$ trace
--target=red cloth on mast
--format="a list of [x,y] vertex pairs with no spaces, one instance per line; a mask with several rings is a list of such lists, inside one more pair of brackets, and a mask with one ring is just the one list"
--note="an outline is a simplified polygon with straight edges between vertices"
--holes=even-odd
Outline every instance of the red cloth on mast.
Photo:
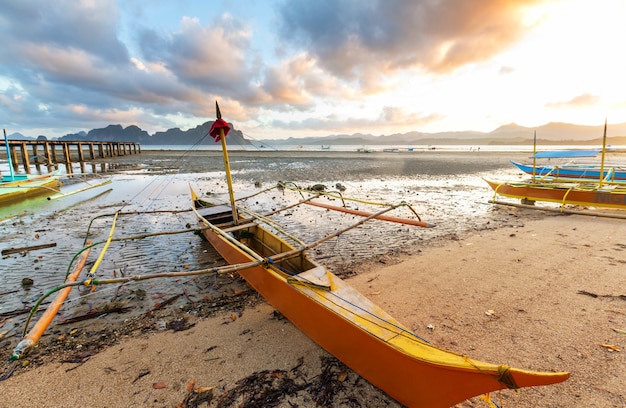
[[223,129],[225,138],[230,130],[230,127],[226,121],[222,119],[217,119],[211,126],[209,133],[213,138],[214,138],[215,142],[219,142],[221,140],[220,135],[220,129]]

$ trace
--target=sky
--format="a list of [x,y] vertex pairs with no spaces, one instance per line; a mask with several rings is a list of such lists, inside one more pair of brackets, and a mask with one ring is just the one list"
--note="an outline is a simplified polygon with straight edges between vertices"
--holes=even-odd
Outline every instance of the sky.
[[410,132],[476,131],[487,132],[512,123],[533,128],[555,121],[594,126],[626,122],[626,59],[624,49],[626,34],[626,0],[129,0],[0,0],[0,122],[9,134],[19,132],[26,136],[57,137],[113,124],[136,125],[151,134],[176,127],[185,130],[215,119],[215,100],[219,102],[223,118],[244,132],[245,136],[255,140],[361,133],[380,135]]

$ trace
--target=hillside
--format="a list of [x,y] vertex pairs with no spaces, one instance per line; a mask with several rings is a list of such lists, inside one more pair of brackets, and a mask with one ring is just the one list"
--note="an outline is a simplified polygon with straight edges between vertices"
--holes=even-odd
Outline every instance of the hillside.
[[[532,143],[536,131],[538,144],[601,144],[603,132],[603,125],[589,126],[553,122],[536,128],[532,128],[511,124],[500,127],[490,132],[464,131],[429,133],[415,131],[399,134],[382,135],[362,134],[339,134],[322,137],[313,137],[259,140],[272,145],[294,144],[313,145],[317,144],[354,145],[385,145],[400,144],[404,145],[487,144],[499,145]],[[59,140],[114,141],[138,142],[145,145],[193,145],[202,140],[201,144],[211,144],[215,142],[207,135],[212,122],[208,121],[189,130],[174,128],[151,134],[134,125],[124,128],[120,125],[110,125],[104,128],[93,129],[88,132],[82,131],[60,137]],[[610,144],[626,144],[626,123],[608,125],[607,134]],[[243,145],[250,144],[241,131],[233,129],[229,135],[233,144]],[[35,140],[18,133],[7,135],[11,140]]]

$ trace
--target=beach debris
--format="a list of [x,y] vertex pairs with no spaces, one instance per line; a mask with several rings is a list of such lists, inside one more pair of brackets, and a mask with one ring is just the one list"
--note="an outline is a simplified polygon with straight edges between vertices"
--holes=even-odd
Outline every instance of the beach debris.
[[339,183],[337,183],[336,182],[335,187],[338,191],[343,192],[347,189],[346,188],[343,184]]
[[146,297],[147,293],[146,290],[140,288],[138,289],[132,290],[130,291],[134,297],[134,298],[138,300],[142,300]]
[[319,382],[315,384],[311,387],[311,391],[314,401],[321,406],[334,406],[333,402],[336,396],[339,392],[344,390],[344,381],[338,381],[339,374],[346,372],[348,372],[348,368],[342,363],[334,357],[321,356],[322,372],[319,378]]
[[[173,296],[169,298],[162,302],[157,302],[152,309],[145,313],[148,316],[152,315],[152,313],[162,308],[167,305],[171,304],[181,296],[184,294],[180,293]],[[154,294],[153,299],[157,296],[161,297],[163,296],[155,295]]]
[[61,360],[62,363],[66,363],[81,364],[85,362],[88,358],[98,353],[97,352],[96,350],[89,350],[77,354],[69,358]]
[[127,312],[132,308],[124,306],[124,302],[110,302],[97,309],[91,311],[85,314],[71,318],[59,321],[58,325],[63,325],[70,324],[94,318],[107,314],[116,313],[123,313]]
[[433,328],[435,328],[433,324],[429,324],[425,327],[427,327],[427,329],[431,330],[431,331],[435,329]]
[[262,186],[262,181],[258,180],[256,182],[255,180],[254,186],[258,188],[261,188]]
[[495,318],[499,318],[498,314],[497,316],[494,310],[490,309],[485,312],[485,315]]
[[605,348],[610,351],[620,352],[621,350],[619,346],[607,344],[598,344],[598,346]]
[[133,384],[145,376],[150,374],[150,372],[149,370],[145,370],[141,372],[140,372],[136,378],[132,381]]
[[9,318],[24,314],[30,313],[31,309],[31,308],[25,305],[22,309],[13,310],[13,311],[4,312],[0,313],[0,318]]
[[196,380],[193,379],[189,380],[186,387],[186,391],[188,392],[192,392],[194,389],[195,385],[195,381]]
[[22,286],[32,286],[34,284],[34,280],[32,278],[24,277],[21,282]]
[[605,298],[613,298],[617,299],[626,300],[626,295],[611,295],[607,294],[603,295],[599,295],[594,293],[583,290],[580,290],[576,293],[596,298],[602,297]]
[[[626,335],[626,330],[621,329],[617,328],[613,328],[611,329],[617,333]],[[1,339],[1,335],[0,337]]]
[[0,381],[2,381],[6,380],[12,376],[16,369],[17,369],[18,365],[14,364],[12,364],[4,373],[0,375]]
[[187,300],[191,303],[193,303],[194,302],[192,298],[195,296],[189,294],[187,290],[188,289],[183,289],[183,294]]
[[20,253],[23,256],[30,251],[49,248],[58,246],[57,245],[56,241],[52,243],[24,247],[18,248],[10,248],[2,250],[1,253],[2,256],[8,255],[16,253]]
[[321,192],[326,190],[326,186],[322,184],[315,184],[313,185],[308,187],[308,190]]
[[235,387],[227,391],[219,397],[217,406],[226,407],[235,406],[258,407],[271,407],[278,406],[285,397],[289,395],[294,395],[308,386],[299,374],[294,378],[290,376],[288,371],[282,370],[264,370],[262,371],[253,373],[237,382]]
[[167,385],[163,382],[156,382],[152,384],[153,389],[162,389],[167,388]]
[[[202,386],[194,388],[195,382],[196,381],[192,380],[187,384],[187,394],[184,399],[181,403],[177,404],[176,408],[189,408],[193,407],[204,406],[203,404],[209,404],[213,398],[213,391],[215,387]],[[191,383],[191,389],[189,388]]]
[[182,331],[187,330],[195,326],[195,323],[189,323],[188,321],[188,317],[185,316],[171,321],[167,324],[167,328],[174,331]]

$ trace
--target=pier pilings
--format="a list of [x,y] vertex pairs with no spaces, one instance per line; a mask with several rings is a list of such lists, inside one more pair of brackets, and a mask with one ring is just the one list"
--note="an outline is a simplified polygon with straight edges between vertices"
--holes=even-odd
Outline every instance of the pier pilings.
[[37,171],[41,173],[41,165],[47,166],[49,170],[57,167],[59,163],[65,164],[67,168],[71,169],[71,163],[84,163],[86,159],[91,160],[142,153],[140,143],[132,142],[106,142],[88,141],[22,140],[9,140],[8,145],[14,171],[18,172],[20,163],[27,174],[31,173],[31,161],[35,166]]

